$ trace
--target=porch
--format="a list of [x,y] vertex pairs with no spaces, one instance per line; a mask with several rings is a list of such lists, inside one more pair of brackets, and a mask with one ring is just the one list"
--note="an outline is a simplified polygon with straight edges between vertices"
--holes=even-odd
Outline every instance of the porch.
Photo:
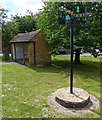
[[21,64],[24,64],[28,66],[29,64],[29,56],[28,47],[28,43],[12,43],[12,60],[13,60]]

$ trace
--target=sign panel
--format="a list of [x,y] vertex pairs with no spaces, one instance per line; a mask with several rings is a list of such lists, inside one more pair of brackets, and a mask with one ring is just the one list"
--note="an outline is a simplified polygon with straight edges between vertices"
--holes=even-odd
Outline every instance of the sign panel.
[[86,10],[85,6],[67,6],[63,5],[63,6],[58,7],[58,23],[60,24],[64,24],[71,23],[72,20],[74,23],[78,23],[86,21],[85,20],[85,8]]

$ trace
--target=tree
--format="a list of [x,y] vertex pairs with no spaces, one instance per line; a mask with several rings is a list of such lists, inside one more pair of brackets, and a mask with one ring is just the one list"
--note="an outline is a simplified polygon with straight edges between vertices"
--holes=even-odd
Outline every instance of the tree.
[[[100,12],[101,7],[101,3],[97,3],[99,2],[95,3],[87,3],[88,14],[88,20],[86,24],[84,26],[83,24],[77,25],[76,26],[74,29],[74,45],[75,57],[75,61],[76,63],[80,63],[80,52],[82,48],[85,52],[89,52],[96,57],[97,57],[98,53],[96,53],[95,49],[100,47],[101,41],[101,34],[99,30],[101,29],[100,24],[101,10]],[[38,28],[42,28],[45,33],[47,38],[47,41],[51,44],[53,48],[57,48],[61,47],[68,48],[69,50],[70,42],[70,27],[67,25],[59,25],[58,22],[58,5],[59,5],[63,4],[59,2],[50,3],[50,2],[45,3],[45,8],[44,6],[43,11],[38,13],[37,16],[37,22]],[[67,2],[69,3],[64,3],[64,4],[69,5],[80,4],[75,2],[71,3]],[[85,4],[87,4],[86,3],[82,3]]]
[[7,18],[7,14],[5,14],[9,11],[5,9],[0,6],[0,25],[2,23],[5,18]]
[[[9,41],[7,40],[8,36],[5,40],[5,36],[7,35],[4,35],[4,31],[7,31],[3,29],[6,29],[4,27],[6,24],[5,20],[7,19],[7,14],[8,10],[3,9],[5,8],[0,7],[0,36],[2,40],[2,51],[4,51],[4,46],[8,46],[5,44],[9,44],[7,42]],[[6,41],[6,42],[5,43],[5,41]]]
[[15,22],[11,22],[13,21],[9,22],[3,22],[2,25],[2,39],[3,51],[7,51],[6,52],[9,50],[6,50],[10,44],[9,42],[13,37],[17,35],[18,31],[18,24]]
[[49,43],[51,44],[53,48],[57,48],[62,46],[63,42],[63,34],[61,34],[62,29],[64,30],[62,31],[67,30],[68,32],[68,34],[66,34],[66,37],[70,36],[69,35],[69,30],[66,29],[66,25],[64,28],[63,25],[59,25],[58,22],[58,4],[62,4],[60,3],[52,3],[48,2],[47,4],[45,1],[45,8],[44,6],[43,11],[38,13],[37,16],[37,22],[38,28],[42,29],[45,33],[47,38],[48,43]]
[[75,44],[77,48],[76,51],[75,57],[75,61],[76,63],[80,63],[80,51],[81,49],[79,48],[82,48],[85,52],[89,52],[90,53],[95,57],[99,56],[99,54],[96,50],[96,49],[100,49],[100,43],[102,42],[101,35],[101,28],[100,24],[102,24],[101,19],[101,3],[89,3],[87,4],[88,10],[88,19],[87,24],[83,25],[83,26],[81,25],[80,31],[75,30],[77,31],[77,34],[74,36],[76,37]]
[[36,30],[36,21],[34,17],[33,13],[30,12],[30,15],[23,16],[19,16],[17,15],[13,17],[13,21],[17,22],[18,23],[18,27],[19,33],[32,32],[30,31]]
[[[23,16],[19,16],[17,15],[12,17],[14,18],[10,21],[7,21],[3,20],[2,23],[2,39],[3,47],[3,51],[9,51],[7,50],[6,50],[9,45],[10,45],[9,42],[9,41],[19,33],[31,32],[32,30],[36,30],[36,21],[32,12],[28,10],[29,15]],[[3,17],[5,15],[3,10],[2,15]]]

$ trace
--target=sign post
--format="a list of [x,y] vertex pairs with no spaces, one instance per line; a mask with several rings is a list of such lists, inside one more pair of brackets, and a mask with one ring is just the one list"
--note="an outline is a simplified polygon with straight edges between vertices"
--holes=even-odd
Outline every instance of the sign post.
[[[58,17],[59,23],[60,24],[67,24],[69,26],[70,24],[70,50],[71,48],[70,70],[71,74],[70,75],[70,87],[66,87],[58,89],[57,91],[53,93],[49,96],[48,97],[48,102],[50,106],[56,110],[56,106],[58,108],[58,112],[61,111],[63,111],[60,113],[68,113],[70,116],[70,113],[74,115],[78,113],[80,108],[80,114],[85,113],[85,111],[83,111],[83,108],[90,112],[90,108],[94,108],[97,107],[96,108],[98,107],[94,105],[96,104],[96,102],[94,102],[99,100],[95,99],[97,100],[93,101],[93,98],[91,94],[91,97],[89,93],[84,90],[79,88],[75,88],[75,86],[73,91],[73,30],[75,26],[75,24],[80,23],[78,24],[83,23],[85,23],[87,18],[86,18],[83,20],[82,20],[85,15],[86,17],[85,13],[86,9],[85,12],[82,5],[82,7],[80,6],[71,7],[70,5],[69,7],[63,6],[62,8],[62,5],[59,9],[58,14],[59,12],[59,19]],[[94,103],[90,106],[90,102]],[[97,104],[99,108],[99,102]],[[67,111],[64,109],[67,108]],[[63,3],[64,5],[66,4],[64,3]],[[60,106],[58,105],[59,103],[60,105]],[[73,109],[74,111],[71,110]],[[94,107],[92,106],[94,106],[96,107]]]
[[[82,5],[80,9],[80,6],[66,6],[64,5],[58,8],[58,16],[59,14],[58,19],[59,24],[67,24],[71,25],[70,34],[70,49],[71,53],[70,60],[70,93],[73,94],[73,28],[75,24],[85,23],[86,21],[86,5],[84,10],[83,6]],[[83,17],[85,17],[85,20],[82,20]]]
[[71,73],[70,78],[70,93],[73,93],[73,22],[71,25],[71,33],[70,31],[71,35],[70,34],[71,38],[70,45],[71,52],[71,56],[70,59],[71,57],[70,66],[70,75]]

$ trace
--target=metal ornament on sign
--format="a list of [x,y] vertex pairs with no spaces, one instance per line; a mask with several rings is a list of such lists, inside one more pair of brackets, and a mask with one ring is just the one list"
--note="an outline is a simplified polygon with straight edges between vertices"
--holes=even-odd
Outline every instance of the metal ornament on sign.
[[85,23],[86,17],[85,13],[86,11],[86,6],[67,6],[67,7],[64,5],[58,8],[58,23],[61,24],[66,24],[72,22],[70,21],[74,21],[74,24],[79,23]]

